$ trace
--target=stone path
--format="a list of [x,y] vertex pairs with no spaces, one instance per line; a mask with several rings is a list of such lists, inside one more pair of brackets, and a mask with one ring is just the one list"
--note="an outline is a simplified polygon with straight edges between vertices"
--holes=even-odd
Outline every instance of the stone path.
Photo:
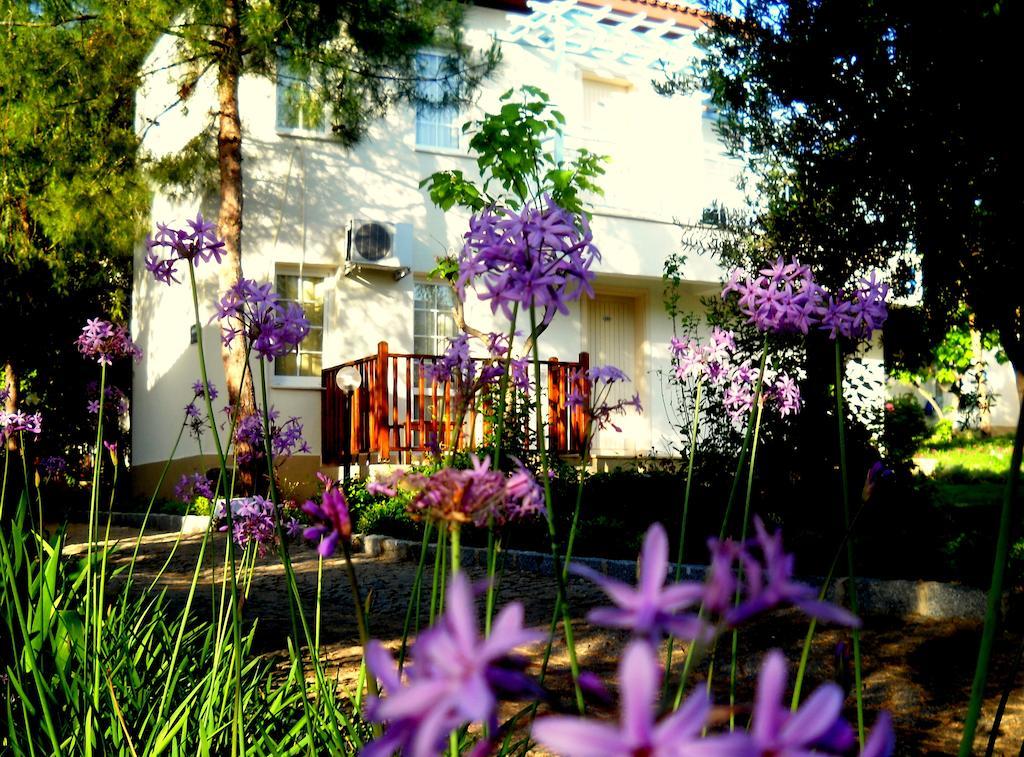
[[[980,623],[948,620],[867,618],[863,634],[866,703],[869,724],[880,707],[891,710],[898,732],[899,754],[948,754],[956,752],[962,716],[967,700],[980,631]],[[351,597],[342,559],[333,557],[323,563],[321,637],[324,655],[345,681],[353,681],[360,653]],[[394,647],[399,641],[416,564],[357,556],[353,559],[363,592],[371,597],[371,633]],[[259,653],[281,654],[290,624],[284,570],[274,555],[259,558],[244,609],[246,619],[257,623],[256,645]],[[778,647],[788,655],[793,671],[807,626],[801,615],[789,611],[775,614],[747,627],[740,635],[740,702],[752,700],[751,686],[762,652]],[[997,648],[980,731],[986,739],[1001,687],[1008,674],[1015,679],[995,754],[1017,754],[1024,736],[1024,690],[1020,671],[1011,671],[1020,635],[1006,634]],[[154,534],[143,537],[135,572],[140,581],[154,578],[177,543],[177,548],[161,580],[172,600],[182,602],[198,557],[202,537]],[[571,593],[578,654],[582,667],[612,679],[625,640],[622,635],[591,627],[582,620],[589,608],[603,603],[602,594],[585,582],[573,581]],[[515,600],[524,602],[527,624],[548,627],[555,589],[552,578],[521,571],[506,571],[498,587],[498,605]],[[845,631],[825,627],[816,635],[808,684],[837,677],[834,649],[840,641],[848,641]],[[304,607],[313,608],[317,590],[317,554],[303,546],[294,548],[294,566]],[[218,534],[208,549],[201,578],[205,590],[195,605],[199,612],[209,611],[209,581],[223,575],[224,536]],[[552,661],[551,687],[567,698],[568,694],[567,658],[559,647]],[[121,540],[112,562],[114,568],[129,562],[137,530],[116,528],[111,537]],[[717,702],[728,701],[728,662],[719,657],[713,681]],[[68,544],[85,541],[83,530],[74,528]],[[706,677],[707,663],[700,664],[696,679]],[[69,552],[85,547],[80,544],[69,546]],[[429,597],[429,574],[423,597]]]

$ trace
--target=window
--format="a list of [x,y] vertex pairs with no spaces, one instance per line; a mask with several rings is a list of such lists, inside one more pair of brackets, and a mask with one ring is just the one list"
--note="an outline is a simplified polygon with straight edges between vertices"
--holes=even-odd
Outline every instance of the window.
[[277,377],[320,377],[322,368],[325,278],[321,275],[301,275],[290,273],[278,273],[276,277],[276,289],[283,301],[296,302],[301,306],[310,325],[310,331],[300,344],[297,351],[276,359],[274,363],[274,372]]
[[458,93],[457,74],[448,69],[447,64],[449,59],[444,55],[433,53],[419,53],[416,58],[417,88],[417,99],[415,124],[416,146],[452,149],[459,149],[459,130],[455,122],[458,115],[458,107],[442,104]]
[[625,80],[604,78],[584,73],[583,83],[583,124],[590,139],[605,142],[621,142],[628,134],[628,125],[630,121],[630,104],[627,96],[631,89],[631,84]]
[[318,133],[327,133],[327,122],[322,103],[317,100],[316,93],[308,78],[300,75],[286,60],[279,60],[278,66],[276,126],[279,130]]
[[454,301],[454,294],[448,285],[434,283],[416,282],[414,294],[414,352],[419,354],[440,355],[447,351],[449,344],[449,338],[456,336],[458,332],[451,311]]

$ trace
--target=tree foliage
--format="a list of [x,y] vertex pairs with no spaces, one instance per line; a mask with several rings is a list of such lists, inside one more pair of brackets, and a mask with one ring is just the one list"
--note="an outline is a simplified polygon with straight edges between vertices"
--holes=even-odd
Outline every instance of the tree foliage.
[[763,256],[794,255],[811,264],[827,286],[843,286],[867,267],[889,269],[900,290],[922,285],[931,341],[941,340],[964,302],[975,313],[980,330],[996,330],[1007,353],[1020,372],[1024,362],[1021,280],[1024,258],[1019,252],[1017,223],[1024,209],[1018,176],[1022,162],[1022,142],[1002,128],[1007,72],[1015,70],[1019,5],[982,0],[940,6],[894,0],[751,0],[736,15],[732,4],[718,3],[716,21],[699,38],[705,53],[692,80],[671,82],[665,88],[697,86],[707,91],[730,149],[747,160],[759,200],[752,208],[756,233],[746,238],[745,252]]
[[23,407],[47,409],[46,439],[56,447],[80,441],[79,430],[92,422],[86,412],[85,372],[93,370],[77,357],[73,342],[87,317],[107,316],[127,320],[133,248],[144,228],[150,193],[137,159],[137,139],[134,128],[134,97],[141,61],[151,44],[160,9],[158,2],[28,2],[0,1],[0,166],[0,301],[6,334],[0,359],[13,367]]

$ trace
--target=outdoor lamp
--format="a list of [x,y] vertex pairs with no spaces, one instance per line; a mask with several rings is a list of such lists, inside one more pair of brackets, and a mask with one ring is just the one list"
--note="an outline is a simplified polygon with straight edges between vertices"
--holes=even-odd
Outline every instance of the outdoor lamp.
[[361,386],[361,374],[354,366],[347,366],[337,371],[335,381],[337,386],[347,397],[346,401],[342,403],[342,427],[346,429],[345,434],[344,456],[343,461],[343,482],[347,483],[350,477],[351,453],[351,400],[352,394]]
[[354,366],[350,366],[341,369],[337,372],[335,381],[338,388],[344,392],[352,392],[359,388],[361,384],[361,376],[358,370]]

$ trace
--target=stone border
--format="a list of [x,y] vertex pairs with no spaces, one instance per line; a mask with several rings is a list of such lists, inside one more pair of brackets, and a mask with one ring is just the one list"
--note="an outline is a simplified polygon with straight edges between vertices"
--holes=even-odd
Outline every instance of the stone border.
[[[983,619],[986,608],[986,594],[983,590],[958,584],[933,581],[895,580],[858,578],[857,582],[859,606],[862,614],[902,617],[915,616],[933,619]],[[352,538],[355,549],[370,558],[417,561],[421,543],[379,535],[356,535]],[[531,551],[505,550],[504,567],[547,575],[553,573],[553,560],[549,554]],[[636,581],[636,561],[582,557],[573,559],[572,563],[586,566],[600,573],[628,582]],[[486,548],[462,546],[463,565],[486,568]],[[707,567],[700,565],[684,564],[680,575],[687,580],[703,580]],[[843,594],[846,579],[839,579],[829,591],[828,598],[834,600],[837,593]],[[810,578],[808,582],[819,587],[823,580]],[[674,574],[675,564],[670,567],[670,574]]]
[[[859,578],[857,582],[859,603],[862,614],[903,617],[916,616],[934,619],[964,619],[977,620],[983,618],[986,610],[986,594],[983,590],[953,583],[925,581]],[[418,560],[420,542],[372,534],[354,534],[352,540],[355,553],[369,557],[403,561]],[[146,527],[157,531],[189,533],[204,533],[209,526],[210,517],[193,515],[185,516],[151,513]],[[547,575],[553,574],[553,561],[550,554],[521,550],[505,550],[504,566],[511,569]],[[632,582],[636,580],[636,561],[581,557],[573,559],[573,563],[586,566],[598,572],[623,581]],[[486,548],[462,546],[462,563],[468,566],[486,568]],[[140,528],[146,514],[113,512],[111,525]],[[707,568],[701,565],[683,564],[681,578],[688,580],[703,580]],[[829,600],[844,592],[845,579],[838,579],[828,593]],[[820,587],[822,578],[810,578],[807,582]],[[674,573],[674,564],[669,571]]]

